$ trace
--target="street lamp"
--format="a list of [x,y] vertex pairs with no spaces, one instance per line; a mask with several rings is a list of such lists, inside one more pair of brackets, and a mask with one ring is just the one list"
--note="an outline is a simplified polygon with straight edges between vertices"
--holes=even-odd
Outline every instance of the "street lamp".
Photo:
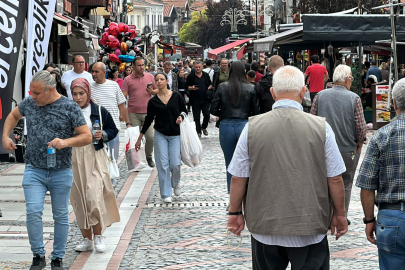
[[221,26],[223,26],[227,24],[231,25],[231,32],[236,32],[238,31],[237,26],[238,24],[242,25],[247,25],[247,20],[246,22],[245,16],[243,10],[239,10],[236,8],[229,8],[231,9],[225,11],[223,17],[222,15],[222,20],[220,23]]

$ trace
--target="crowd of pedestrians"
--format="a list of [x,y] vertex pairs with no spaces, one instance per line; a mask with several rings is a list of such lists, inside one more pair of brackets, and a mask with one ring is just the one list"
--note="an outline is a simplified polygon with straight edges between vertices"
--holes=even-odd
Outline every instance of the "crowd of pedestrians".
[[[23,185],[27,211],[27,230],[34,257],[30,270],[44,269],[45,265],[45,253],[42,236],[42,212],[46,192],[50,191],[55,228],[55,235],[51,266],[55,270],[62,269],[69,225],[68,208],[70,198],[83,239],[75,249],[81,252],[90,251],[105,252],[106,246],[102,233],[103,229],[120,220],[117,204],[107,163],[109,158],[117,160],[119,155],[119,133],[122,120],[128,127],[138,127],[140,134],[135,145],[136,151],[140,150],[143,137],[145,137],[145,155],[149,167],[157,167],[161,199],[167,204],[181,194],[181,153],[180,124],[191,109],[199,138],[209,135],[207,129],[212,114],[217,117],[216,125],[219,129],[219,142],[224,155],[229,203],[227,210],[229,217],[227,227],[230,232],[240,235],[246,224],[251,233],[253,269],[285,269],[290,262],[292,269],[329,269],[330,254],[326,235],[329,229],[338,239],[346,233],[351,222],[347,217],[355,174],[363,146],[366,142],[366,126],[361,99],[356,93],[350,91],[353,80],[352,69],[346,65],[338,65],[332,74],[333,88],[325,89],[329,74],[316,55],[311,55],[311,64],[304,73],[292,66],[286,66],[282,57],[273,55],[264,66],[257,62],[233,61],[223,58],[216,64],[213,60],[165,62],[156,70],[139,56],[121,73],[116,69],[108,70],[103,62],[94,63],[86,72],[84,58],[79,55],[72,58],[73,70],[61,74],[56,65],[49,64],[33,76],[30,86],[31,96],[26,98],[10,114],[4,123],[3,145],[6,150],[17,148],[7,136],[22,117],[26,117],[28,136]],[[370,142],[355,185],[360,186],[367,240],[378,246],[381,269],[400,269],[404,264],[404,240],[405,173],[404,150],[405,78],[394,86],[393,97],[397,117],[378,131]],[[387,66],[377,67],[374,61],[365,73],[365,80],[372,78],[376,83],[385,79]],[[46,161],[48,150],[56,147],[56,165],[50,169]],[[303,111],[302,101],[309,91],[312,106],[309,114]],[[378,206],[378,218],[374,217],[374,204]],[[93,129],[96,122],[100,123],[100,130]],[[107,157],[106,147],[112,155]]]

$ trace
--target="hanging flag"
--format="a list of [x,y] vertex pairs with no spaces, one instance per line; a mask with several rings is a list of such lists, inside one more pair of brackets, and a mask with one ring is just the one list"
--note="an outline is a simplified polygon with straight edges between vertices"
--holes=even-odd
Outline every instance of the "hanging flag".
[[[2,0],[0,6],[0,111],[1,109],[0,118],[0,134],[3,134],[3,127],[5,119],[11,111],[14,85],[19,54],[20,54],[20,48],[27,9],[28,4],[28,0]],[[0,154],[9,153],[0,144]]]
[[55,8],[55,4],[56,0],[29,0],[27,32],[28,34],[27,41],[27,53],[26,66],[25,89],[25,95],[26,97],[30,95],[29,87],[32,76],[39,71],[42,70],[45,64],[47,55],[50,35]]

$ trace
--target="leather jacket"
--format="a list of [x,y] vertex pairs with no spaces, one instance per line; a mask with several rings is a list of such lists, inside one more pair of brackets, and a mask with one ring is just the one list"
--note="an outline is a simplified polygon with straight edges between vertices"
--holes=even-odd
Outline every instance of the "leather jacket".
[[220,119],[231,118],[247,119],[251,116],[258,115],[259,113],[259,102],[253,85],[248,83],[241,82],[242,87],[239,100],[237,104],[233,105],[231,102],[230,94],[228,90],[229,82],[224,82],[218,86],[218,89],[216,90],[214,98],[211,105],[210,113],[216,116],[220,117]]

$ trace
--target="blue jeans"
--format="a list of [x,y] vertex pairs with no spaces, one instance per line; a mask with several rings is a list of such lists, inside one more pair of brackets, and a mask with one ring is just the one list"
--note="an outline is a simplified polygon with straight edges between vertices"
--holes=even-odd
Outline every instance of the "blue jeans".
[[[247,119],[230,118],[226,118],[222,120],[221,119],[219,131],[220,143],[222,150],[224,154],[226,169],[227,169],[232,159],[238,140],[243,129],[248,121]],[[230,192],[231,176],[227,171],[227,185],[228,195]]]
[[41,256],[45,255],[43,240],[43,229],[42,216],[44,208],[44,199],[48,189],[51,195],[52,210],[54,222],[54,241],[53,246],[52,259],[60,258],[64,258],[69,228],[69,199],[72,183],[72,169],[45,169],[35,168],[31,165],[27,164],[25,170],[22,184],[24,189],[24,193],[26,202],[26,222],[28,234],[32,252]]
[[405,263],[405,212],[400,210],[387,210],[385,209],[378,212],[376,233],[379,258],[379,265],[381,270],[395,270],[404,269]]
[[178,184],[180,180],[180,168],[181,164],[180,143],[180,136],[166,136],[156,130],[155,129],[154,138],[154,153],[156,165],[158,172],[160,192],[162,198],[171,197],[172,195],[172,188],[175,188]]

